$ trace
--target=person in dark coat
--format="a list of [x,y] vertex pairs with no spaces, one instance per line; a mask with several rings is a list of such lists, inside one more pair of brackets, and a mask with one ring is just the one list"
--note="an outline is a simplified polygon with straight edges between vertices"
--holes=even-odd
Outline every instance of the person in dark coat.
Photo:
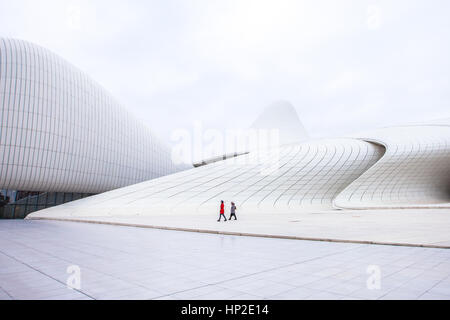
[[220,213],[219,220],[216,221],[220,222],[222,217],[222,215],[225,220],[226,222],[227,220],[225,215],[224,202],[225,201],[221,200],[220,211]]
[[234,219],[237,220],[236,213],[235,215],[236,209],[236,207],[234,202],[231,202],[230,215],[229,219],[230,221],[232,217],[236,218]]

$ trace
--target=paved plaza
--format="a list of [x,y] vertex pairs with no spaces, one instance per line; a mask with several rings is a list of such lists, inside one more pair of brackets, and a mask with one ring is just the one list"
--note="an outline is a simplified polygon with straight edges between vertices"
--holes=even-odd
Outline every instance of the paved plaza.
[[[50,219],[76,221],[85,221],[132,226],[149,226],[166,229],[186,230],[219,233],[234,235],[259,235],[292,238],[343,241],[382,244],[395,244],[450,248],[450,208],[431,208],[368,210],[350,210],[302,211],[291,213],[245,213],[237,212],[238,222],[217,223],[218,214],[217,209],[207,214],[193,213],[189,211],[181,213],[161,214],[155,211],[145,215],[129,215],[125,213],[121,215],[94,215],[85,216],[72,214],[71,203],[64,206],[55,207],[32,214],[27,218],[36,219]],[[74,201],[73,206],[77,206]]]
[[[0,299],[350,299],[450,299],[450,249],[310,241],[237,236],[151,229],[109,225],[56,221],[18,220],[0,220]],[[67,284],[74,270],[79,270],[80,289],[69,289]]]

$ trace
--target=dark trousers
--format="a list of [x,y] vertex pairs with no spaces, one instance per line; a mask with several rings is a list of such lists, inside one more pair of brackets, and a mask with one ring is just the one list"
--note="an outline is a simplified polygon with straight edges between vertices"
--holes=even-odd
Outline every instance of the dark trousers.
[[232,217],[234,217],[236,221],[237,219],[237,218],[235,214],[236,213],[231,213],[229,219],[230,221]]
[[224,218],[226,222],[227,220],[225,214],[220,214],[219,220],[217,221],[221,221],[222,215]]

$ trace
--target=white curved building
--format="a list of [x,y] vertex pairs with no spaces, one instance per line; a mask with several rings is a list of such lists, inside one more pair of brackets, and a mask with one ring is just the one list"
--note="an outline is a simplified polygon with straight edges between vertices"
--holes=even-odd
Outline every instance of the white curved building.
[[[450,207],[450,127],[446,121],[427,124],[387,128],[347,138],[314,140],[267,150],[255,161],[257,154],[253,152],[239,157],[218,162],[113,191],[33,214],[32,217],[50,217],[67,218],[93,216],[140,216],[189,212],[210,214],[216,212],[220,200],[234,201],[242,214],[277,213],[291,213],[315,210],[386,208],[425,207]],[[275,166],[274,170],[266,170]]]
[[279,129],[279,137],[283,145],[234,153],[235,157],[220,161],[222,156],[205,161],[195,168],[179,172],[182,168],[172,163],[170,150],[157,140],[148,128],[135,119],[102,88],[86,75],[46,49],[18,40],[0,39],[0,190],[13,190],[20,191],[16,204],[34,211],[96,193],[100,194],[33,213],[31,217],[113,216],[118,215],[143,216],[155,214],[216,212],[220,200],[235,201],[241,213],[251,214],[265,212],[273,214],[316,210],[436,207],[450,207],[450,119],[381,129],[343,138],[310,140],[307,135],[292,106],[286,102],[280,102],[269,107],[254,123],[253,129]]
[[128,112],[104,89],[84,73],[48,50],[25,41],[0,38],[0,189],[5,191],[3,197],[9,194],[4,190],[16,190],[34,195],[45,192],[91,194],[98,193],[148,180],[178,171],[182,168],[172,163],[170,149],[163,145],[148,128],[136,119]]
[[414,207],[450,207],[450,120],[446,119],[428,123],[382,129],[364,134],[359,135],[360,138],[384,146],[386,153],[377,163],[347,187],[334,201],[335,206],[340,208],[355,209],[409,208]]

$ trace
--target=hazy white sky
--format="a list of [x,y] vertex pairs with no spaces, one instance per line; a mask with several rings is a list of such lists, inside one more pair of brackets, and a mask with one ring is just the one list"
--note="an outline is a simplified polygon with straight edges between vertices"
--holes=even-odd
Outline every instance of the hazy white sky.
[[173,129],[190,128],[194,121],[202,120],[205,127],[221,129],[227,127],[248,127],[264,107],[276,99],[288,100],[295,106],[306,129],[313,136],[333,136],[398,123],[450,117],[450,1],[446,0],[307,0],[172,0],[144,1],[84,0],[0,0],[0,36],[24,39],[49,48],[90,75],[167,142]]

